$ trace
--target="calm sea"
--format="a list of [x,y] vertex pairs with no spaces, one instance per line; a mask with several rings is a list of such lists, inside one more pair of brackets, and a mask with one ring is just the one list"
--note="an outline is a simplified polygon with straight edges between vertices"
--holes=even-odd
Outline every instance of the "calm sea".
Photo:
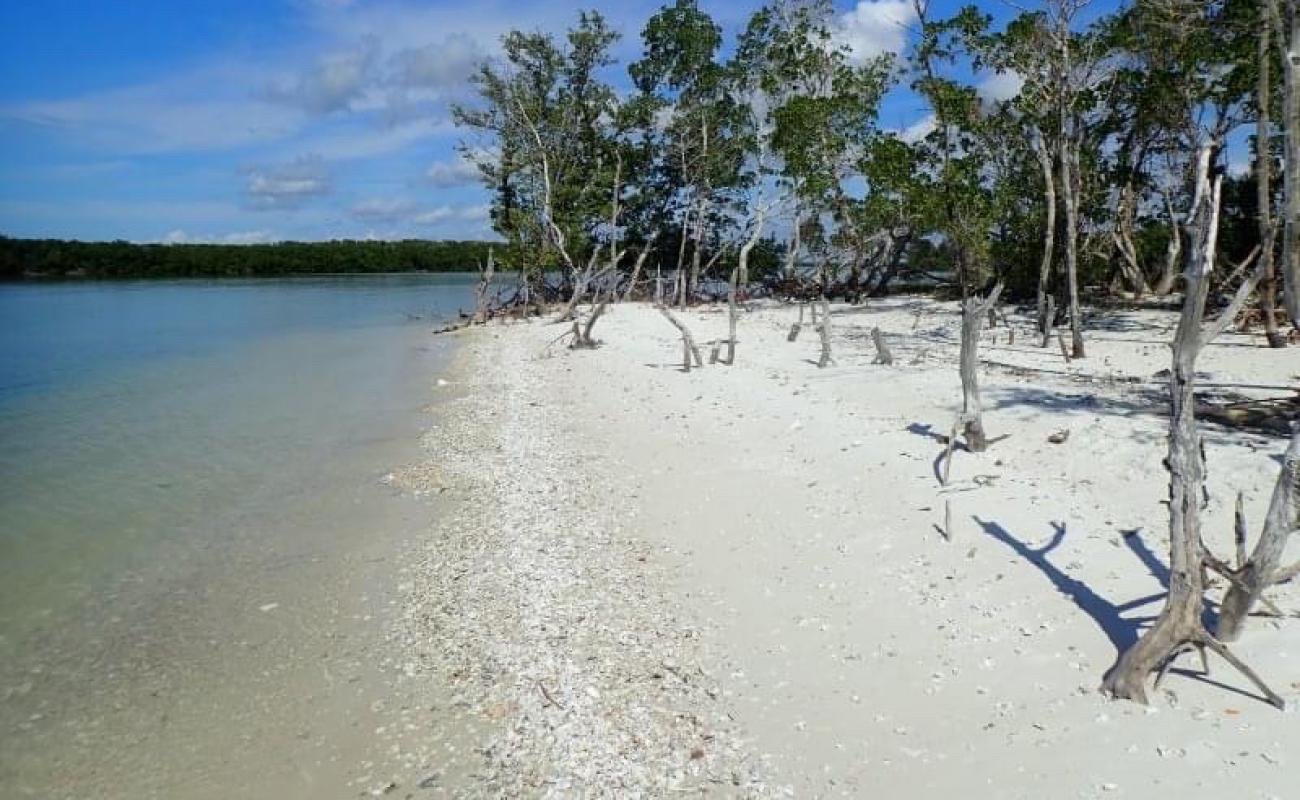
[[[41,779],[44,753],[62,725],[82,725],[82,703],[121,674],[160,674],[172,688],[177,665],[194,655],[185,637],[245,642],[239,619],[261,620],[264,609],[300,598],[299,624],[315,626],[312,587],[302,584],[311,564],[351,551],[385,521],[383,474],[413,456],[434,380],[449,358],[451,345],[429,331],[461,308],[472,306],[473,275],[385,275],[246,280],[23,284],[0,285],[0,665],[1,737],[11,746],[30,733],[30,759],[0,764],[0,784]],[[195,663],[221,659],[203,654]]]

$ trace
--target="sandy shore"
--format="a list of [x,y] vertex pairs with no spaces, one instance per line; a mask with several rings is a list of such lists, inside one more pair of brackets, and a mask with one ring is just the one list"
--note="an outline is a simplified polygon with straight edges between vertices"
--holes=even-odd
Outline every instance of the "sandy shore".
[[[454,795],[643,795],[696,791],[719,795],[1065,797],[1288,797],[1300,726],[1255,698],[1243,679],[1220,663],[1208,679],[1175,673],[1148,708],[1105,700],[1096,691],[1103,673],[1159,607],[1166,549],[1163,384],[1174,315],[1160,312],[1101,312],[1092,321],[1088,360],[1065,363],[1057,349],[1036,348],[1023,321],[985,332],[985,424],[991,436],[1009,435],[982,456],[958,452],[946,490],[936,481],[936,462],[958,406],[955,305],[898,297],[834,314],[835,365],[819,371],[814,334],[786,343],[792,309],[761,308],[742,319],[738,364],[681,373],[676,332],[652,308],[613,307],[596,329],[604,347],[575,353],[549,344],[562,330],[541,322],[468,331],[460,364],[441,391],[458,396],[425,441],[430,461],[398,473],[406,488],[466,498],[404,576],[400,637],[409,681],[452,688],[444,719],[461,733],[409,759],[440,776],[425,787]],[[1234,497],[1242,490],[1253,528],[1260,526],[1284,440],[1206,426],[1210,500],[1205,525],[1213,547],[1229,551]],[[1205,387],[1250,396],[1284,396],[1300,375],[1300,359],[1233,334],[1211,347],[1201,363]],[[1237,648],[1293,705],[1300,703],[1300,624],[1259,619]],[[726,333],[726,314],[707,309],[683,315],[703,344]],[[885,331],[897,362],[874,366],[869,331]],[[1295,588],[1282,587],[1274,598],[1286,612],[1297,608]],[[939,536],[946,501],[952,507],[953,541]],[[1047,437],[1067,428],[1068,441],[1052,445]]]

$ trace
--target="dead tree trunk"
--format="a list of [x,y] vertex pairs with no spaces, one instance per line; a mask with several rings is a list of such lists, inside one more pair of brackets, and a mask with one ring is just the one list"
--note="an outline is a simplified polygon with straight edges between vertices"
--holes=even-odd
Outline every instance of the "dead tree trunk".
[[[645,262],[653,250],[654,244],[657,234],[647,239],[636,259],[628,286],[622,295],[622,300],[626,302],[634,294],[636,286],[640,278]],[[657,284],[656,302],[659,300]]]
[[682,338],[683,348],[683,372],[689,372],[692,366],[692,359],[696,368],[702,368],[704,364],[701,354],[689,329],[674,315],[663,305],[657,305],[658,309],[665,317],[679,332]]
[[1258,604],[1267,588],[1300,573],[1300,563],[1284,568],[1281,562],[1289,537],[1300,529],[1300,431],[1296,431],[1286,452],[1265,520],[1261,536],[1248,559],[1242,559],[1246,536],[1244,517],[1238,516],[1238,565],[1228,576],[1229,587],[1221,605],[1215,634],[1220,641],[1229,642],[1238,639],[1247,618]]
[[[1189,220],[1191,243],[1184,279],[1186,286],[1183,308],[1174,342],[1170,384],[1171,416],[1166,465],[1169,472],[1170,572],[1166,604],[1154,623],[1136,643],[1126,650],[1104,679],[1103,690],[1113,697],[1145,702],[1147,679],[1154,673],[1163,674],[1179,655],[1192,650],[1212,650],[1244,673],[1276,707],[1284,703],[1254,672],[1205,629],[1203,622],[1205,558],[1199,516],[1205,481],[1204,453],[1194,414],[1195,364],[1201,349],[1232,321],[1221,318],[1207,327],[1203,322],[1216,245],[1222,176],[1210,177],[1210,162],[1215,146],[1207,143],[1198,154],[1195,193]],[[1226,313],[1234,317],[1254,283],[1249,278]]]
[[[737,295],[741,268],[739,264],[732,271],[729,284],[727,302],[728,300],[728,328],[726,364],[729,366],[734,365],[738,323],[738,304]],[[742,260],[748,254],[742,250]]]
[[891,352],[887,345],[883,334],[878,327],[873,327],[871,334],[877,353],[873,363],[883,365],[893,365],[893,357]]
[[600,343],[592,338],[592,332],[597,321],[604,312],[609,302],[607,298],[600,298],[599,293],[595,299],[595,306],[583,325],[576,317],[573,323],[573,339],[569,346],[573,349],[595,349]]
[[799,306],[799,312],[798,319],[791,327],[787,337],[787,342],[795,342],[800,334],[803,324],[805,306],[801,303]]
[[766,207],[758,209],[751,234],[740,249],[736,266],[731,273],[728,290],[728,318],[729,332],[727,342],[727,354],[725,362],[729,366],[734,364],[739,311],[738,296],[740,286],[748,284],[749,270],[748,266],[750,253],[760,240],[765,221]]
[[831,318],[828,300],[823,293],[820,301],[821,305],[821,321],[817,328],[820,338],[821,350],[817,367],[826,368],[831,362]]
[[984,299],[973,296],[964,299],[962,305],[961,338],[959,370],[963,395],[963,409],[960,419],[968,449],[972,452],[981,452],[987,449],[988,441],[982,422],[982,408],[978,380],[978,346],[981,327],[987,313],[996,303],[1003,289],[1003,285],[1000,280]]

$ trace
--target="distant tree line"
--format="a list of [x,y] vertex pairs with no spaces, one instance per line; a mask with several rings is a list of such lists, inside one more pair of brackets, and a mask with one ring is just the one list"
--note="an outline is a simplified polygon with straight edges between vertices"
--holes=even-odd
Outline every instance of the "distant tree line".
[[140,244],[123,241],[95,242],[0,237],[0,279],[69,278],[233,277],[341,273],[430,272],[472,271],[485,260],[492,243],[477,241],[365,241],[345,240],[244,245],[224,244]]

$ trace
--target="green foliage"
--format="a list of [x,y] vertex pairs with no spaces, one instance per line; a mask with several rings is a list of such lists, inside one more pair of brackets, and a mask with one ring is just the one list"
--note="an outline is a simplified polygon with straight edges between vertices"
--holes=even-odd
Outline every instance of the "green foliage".
[[102,242],[0,238],[0,278],[146,278],[275,276],[342,273],[427,272],[471,271],[485,261],[489,247],[501,247],[491,242],[406,240],[402,241],[369,241],[289,242],[255,245],[186,244],[136,244],[123,241]]
[[503,36],[504,63],[483,63],[474,79],[482,102],[475,106],[455,106],[452,113],[457,124],[483,139],[479,146],[465,145],[462,152],[479,167],[485,184],[494,192],[492,215],[494,227],[509,243],[503,256],[507,263],[538,278],[547,266],[573,266],[598,244],[598,228],[615,196],[613,186],[619,165],[618,144],[610,130],[610,120],[621,118],[613,89],[598,77],[601,70],[613,63],[609,51],[618,38],[598,12],[580,12],[578,22],[561,43],[549,34],[513,31]]

